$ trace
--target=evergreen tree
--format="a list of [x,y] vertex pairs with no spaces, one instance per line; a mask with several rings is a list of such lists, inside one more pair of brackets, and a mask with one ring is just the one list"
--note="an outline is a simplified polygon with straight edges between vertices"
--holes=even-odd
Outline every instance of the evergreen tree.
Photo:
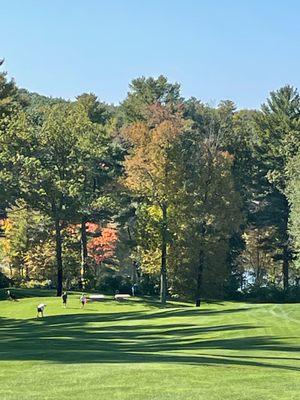
[[255,119],[259,141],[259,145],[257,148],[257,156],[260,163],[270,184],[268,192],[266,196],[266,201],[270,207],[269,218],[270,224],[274,224],[277,228],[279,243],[281,250],[282,267],[283,283],[284,289],[287,290],[289,285],[289,265],[292,258],[292,252],[288,230],[288,222],[290,214],[290,208],[287,196],[287,184],[288,180],[287,167],[290,159],[299,151],[300,137],[300,97],[296,89],[290,86],[285,86],[277,91],[271,93],[267,103],[262,106],[261,112],[257,113]]

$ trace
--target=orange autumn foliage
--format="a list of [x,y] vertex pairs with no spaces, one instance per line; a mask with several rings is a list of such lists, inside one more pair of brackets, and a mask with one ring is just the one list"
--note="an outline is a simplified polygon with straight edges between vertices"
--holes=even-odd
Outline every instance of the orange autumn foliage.
[[174,150],[176,141],[189,125],[182,117],[181,111],[174,112],[168,107],[164,107],[158,104],[149,107],[149,119],[147,123],[143,122],[137,122],[130,125],[124,132],[124,136],[132,146],[130,153],[125,160],[125,166],[126,176],[124,180],[125,186],[135,192],[151,197],[157,201],[164,199],[173,187],[172,174],[175,162],[171,154]]
[[[88,238],[87,251],[88,249],[88,256],[92,258],[98,264],[109,258],[113,257],[115,252],[116,244],[118,238],[118,234],[117,229],[110,227],[101,227],[101,225],[97,223],[91,222],[86,222],[86,230]],[[65,229],[70,235],[77,236],[80,230],[80,224],[74,224],[69,226]]]
[[101,232],[101,235],[90,239],[87,246],[89,256],[94,259],[97,264],[98,264],[109,258],[113,257],[116,246],[117,239],[118,237],[116,229],[110,227],[102,228],[97,224],[91,223],[87,223],[88,227],[87,228],[88,232],[92,233],[96,233],[97,231]]
[[86,225],[86,229],[87,233],[93,233],[91,234],[99,233],[99,235],[101,231],[101,227],[100,224],[95,223],[91,222],[87,222]]

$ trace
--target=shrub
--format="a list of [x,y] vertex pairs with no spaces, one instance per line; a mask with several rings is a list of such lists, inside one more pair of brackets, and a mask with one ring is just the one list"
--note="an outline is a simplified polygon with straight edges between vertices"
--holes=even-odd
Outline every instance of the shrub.
[[255,287],[253,286],[243,293],[243,298],[246,300],[250,300],[260,302],[272,302],[276,303],[293,302],[300,302],[300,287],[296,286],[293,286],[286,292],[280,287],[273,285],[263,287]]
[[143,274],[140,279],[138,285],[138,291],[140,294],[149,295],[158,295],[159,293],[159,278],[155,276],[146,274]]
[[107,275],[103,276],[100,282],[97,286],[96,289],[104,293],[114,293],[118,291],[125,294],[130,294],[132,285],[130,277],[126,277],[119,275]]
[[1,272],[0,273],[0,288],[4,288],[10,286],[11,282],[12,281],[8,278]]

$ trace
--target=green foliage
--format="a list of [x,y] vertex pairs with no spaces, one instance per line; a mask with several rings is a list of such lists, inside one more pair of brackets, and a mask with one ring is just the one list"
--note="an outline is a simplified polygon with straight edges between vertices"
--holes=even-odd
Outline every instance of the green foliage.
[[223,284],[229,272],[227,261],[229,250],[229,240],[234,231],[238,229],[242,221],[240,210],[241,205],[240,196],[236,191],[232,171],[232,158],[229,153],[220,150],[216,141],[213,137],[211,131],[206,139],[189,132],[182,143],[183,148],[177,156],[178,166],[182,172],[179,176],[183,177],[178,186],[182,189],[177,193],[173,207],[174,219],[176,223],[174,244],[173,279],[172,286],[174,291],[181,294],[186,293],[195,296],[197,292],[206,293],[221,294],[223,290]]
[[291,244],[293,247],[295,252],[294,267],[294,271],[296,282],[299,282],[300,268],[300,261],[299,257],[300,247],[300,181],[299,177],[300,157],[300,153],[299,153],[291,159],[287,167],[287,173],[289,178],[287,187],[286,191],[290,206],[289,231],[291,238]]
[[[59,293],[63,282],[68,286],[77,284],[79,276],[91,285],[97,283],[107,268],[115,274],[132,275],[133,261],[138,261],[153,293],[159,274],[161,281],[161,296],[166,301],[167,286],[171,294],[199,298],[203,295],[221,296],[239,286],[241,290],[253,284],[257,289],[270,284],[286,289],[299,283],[298,255],[300,247],[299,195],[300,191],[298,174],[300,159],[300,98],[297,90],[288,85],[272,93],[260,111],[236,110],[234,103],[226,99],[214,108],[194,98],[186,100],[181,97],[179,83],[170,83],[163,75],[156,78],[141,77],[132,81],[127,97],[118,107],[101,102],[94,93],[83,93],[73,101],[48,97],[18,89],[4,74],[0,74],[0,215],[4,229],[1,260],[9,276],[16,274],[29,279],[57,281]],[[106,241],[100,234],[107,223],[113,221],[118,239],[108,267],[89,258],[88,245],[91,240]],[[98,232],[88,232],[88,222],[101,226]],[[57,267],[57,279],[53,276]]]
[[26,114],[33,125],[41,126],[47,116],[48,109],[56,104],[64,106],[68,102],[61,98],[55,98],[44,96],[34,92],[30,92],[24,89],[20,89],[19,92],[24,100],[27,102],[23,108]]
[[4,273],[0,271],[0,288],[10,287],[9,286],[11,281],[10,280]]
[[[7,80],[7,73],[0,73],[0,132],[4,134],[10,122],[21,109],[27,105],[26,100],[15,84],[14,80]],[[11,170],[6,168],[6,159],[7,155],[4,149],[1,149],[0,154],[0,216],[5,215],[5,207],[6,207],[13,203],[17,196],[16,189],[16,182],[14,182]]]
[[146,273],[158,276],[160,271],[161,263],[161,253],[160,249],[162,238],[161,236],[162,232],[161,228],[162,220],[162,212],[160,208],[154,205],[141,204],[138,208],[136,213],[137,221],[135,235],[137,248],[134,255],[136,259],[140,260],[141,265],[144,273]]
[[76,97],[78,103],[82,105],[86,109],[89,118],[92,122],[97,123],[102,125],[106,125],[113,117],[115,113],[115,107],[99,101],[96,95],[92,93],[84,93]]
[[147,78],[143,77],[135,79],[130,83],[130,90],[126,98],[121,105],[121,112],[125,117],[125,122],[132,123],[138,121],[147,121],[149,114],[149,106],[156,104],[162,105],[163,106],[170,105],[174,106],[182,102],[182,98],[180,95],[180,85],[177,83],[173,84],[168,82],[167,78],[161,75],[156,79],[151,77]]
[[99,282],[96,287],[96,289],[102,293],[111,294],[115,294],[117,290],[118,292],[124,294],[131,294],[131,290],[132,284],[129,276],[107,274],[102,276]]
[[256,114],[256,121],[260,143],[260,151],[261,157],[265,164],[269,180],[274,183],[279,190],[284,191],[286,186],[286,174],[285,170],[289,160],[299,151],[300,139],[299,141],[300,125],[300,97],[296,89],[290,86],[285,86],[277,91],[271,92],[270,97],[262,107],[262,111]]
[[290,208],[287,197],[289,176],[288,171],[290,161],[299,152],[300,114],[300,98],[297,90],[290,86],[286,86],[275,92],[271,92],[270,97],[262,107],[262,111],[256,114],[255,119],[258,135],[257,155],[259,160],[260,166],[264,171],[269,183],[268,191],[265,196],[265,202],[270,206],[266,208],[267,213],[265,215],[268,224],[276,227],[277,236],[278,242],[277,246],[281,249],[281,253],[278,258],[282,260],[282,272],[284,289],[288,290],[290,275],[290,266],[293,255],[293,250],[289,244],[288,222],[290,217]]
[[7,73],[0,73],[0,121],[7,117],[11,116],[19,110],[26,105],[26,100],[21,91],[17,87],[14,80],[7,80]]
[[[49,216],[56,225],[57,250],[60,254],[61,239],[60,234],[62,222],[78,220],[80,215],[89,213],[90,208],[99,197],[102,183],[109,177],[114,174],[114,155],[118,153],[110,143],[110,138],[104,127],[98,124],[91,122],[85,109],[81,104],[73,104],[55,105],[46,110],[46,117],[43,122],[42,126],[32,125],[24,113],[20,113],[10,124],[6,132],[1,135],[3,160],[6,170],[11,172],[17,182],[21,197],[33,208]],[[61,256],[57,253],[58,265]]]
[[[45,257],[45,251],[46,243],[51,233],[51,227],[49,219],[40,213],[31,209],[23,200],[19,200],[12,208],[7,211],[7,218],[4,224],[4,236],[1,240],[1,248],[3,267],[6,271],[7,275],[16,276],[26,280],[37,276],[35,274],[43,274],[42,271],[46,269],[47,263],[47,257]],[[36,273],[37,264],[32,265],[30,262],[31,254],[36,253],[38,248],[37,262],[41,265]]]

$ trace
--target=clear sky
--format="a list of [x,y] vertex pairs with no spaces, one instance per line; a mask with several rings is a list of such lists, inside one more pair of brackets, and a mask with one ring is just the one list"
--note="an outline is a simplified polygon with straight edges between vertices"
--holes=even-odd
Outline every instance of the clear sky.
[[83,92],[95,92],[103,101],[118,103],[126,96],[129,82],[136,77],[166,75],[170,81],[179,81],[182,86],[182,92],[185,97],[195,96],[204,101],[215,105],[222,99],[232,99],[240,109],[244,107],[252,108],[259,107],[270,91],[288,83],[300,88],[300,0],[293,0],[124,0],[0,0],[0,56],[6,59],[4,69],[15,78],[19,86],[47,95],[72,98]]

